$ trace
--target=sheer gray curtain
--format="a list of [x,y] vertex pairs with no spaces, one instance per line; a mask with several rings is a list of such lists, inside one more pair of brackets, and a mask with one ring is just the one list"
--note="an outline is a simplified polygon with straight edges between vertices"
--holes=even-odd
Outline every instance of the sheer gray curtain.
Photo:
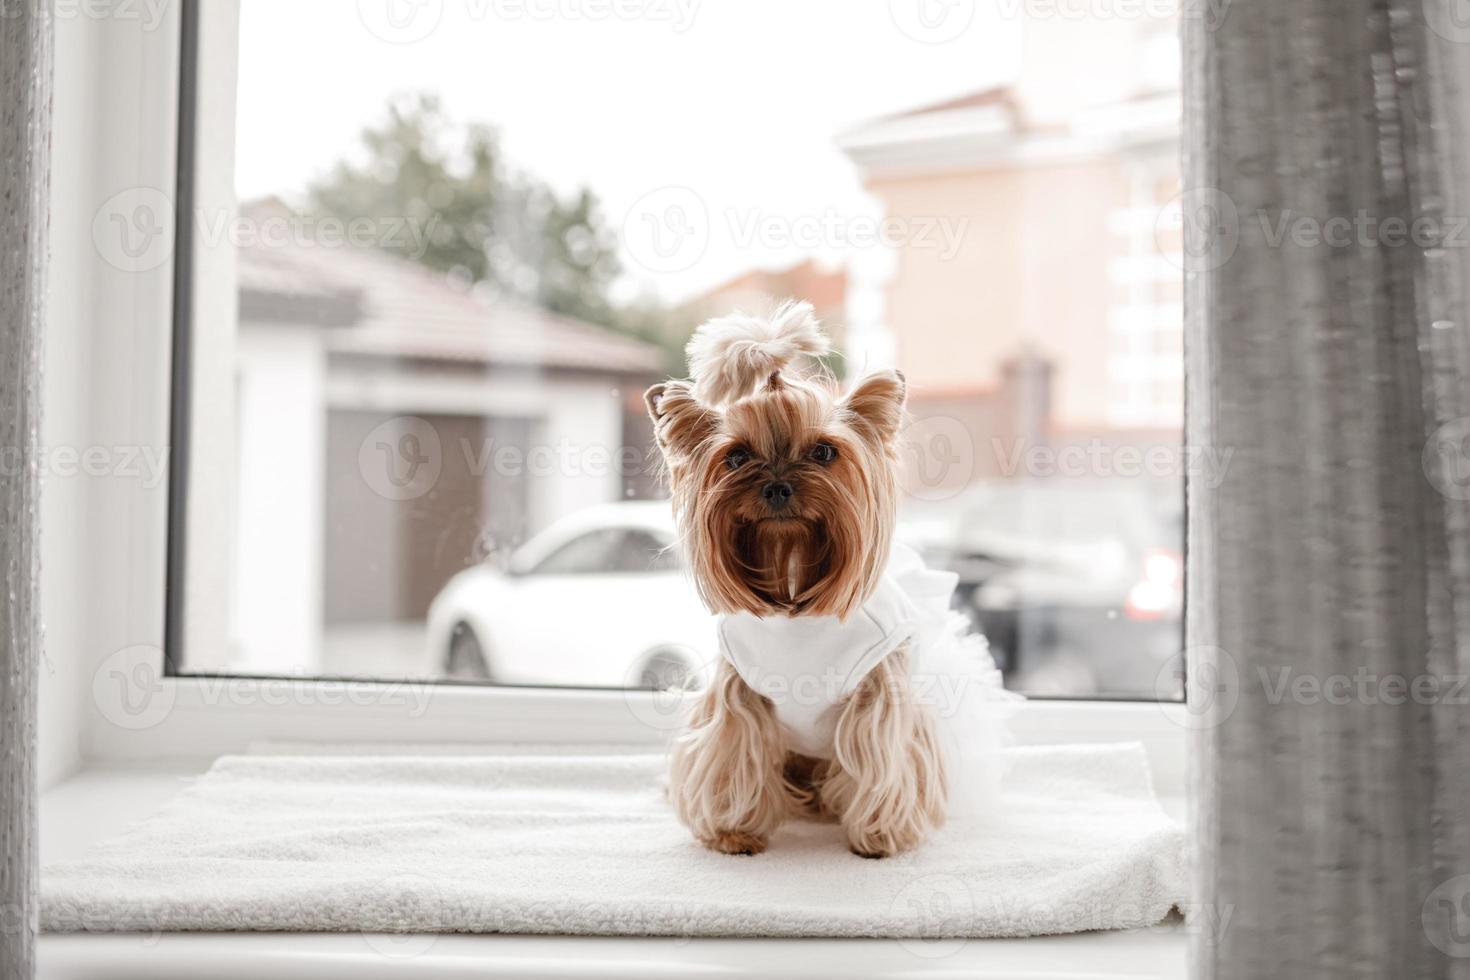
[[51,49],[50,3],[9,4],[0,19],[0,979],[15,980],[34,976],[37,877],[35,752],[38,662],[40,654],[39,604],[37,596],[38,524],[38,473],[36,467],[40,401],[40,359],[45,286]]
[[1186,295],[1189,442],[1235,450],[1223,484],[1190,487],[1190,665],[1196,900],[1222,928],[1200,929],[1192,943],[1197,978],[1470,977],[1470,595],[1470,95],[1470,22],[1462,0],[1237,0],[1185,5],[1185,233],[1189,267]]

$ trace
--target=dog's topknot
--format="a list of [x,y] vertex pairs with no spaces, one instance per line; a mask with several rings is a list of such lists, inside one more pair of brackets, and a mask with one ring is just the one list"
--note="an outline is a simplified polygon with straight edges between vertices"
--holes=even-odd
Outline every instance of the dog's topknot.
[[696,399],[708,405],[717,406],[743,398],[769,382],[785,368],[803,355],[818,357],[827,353],[830,347],[810,304],[805,302],[786,301],[767,318],[738,313],[708,321],[697,329],[686,349]]

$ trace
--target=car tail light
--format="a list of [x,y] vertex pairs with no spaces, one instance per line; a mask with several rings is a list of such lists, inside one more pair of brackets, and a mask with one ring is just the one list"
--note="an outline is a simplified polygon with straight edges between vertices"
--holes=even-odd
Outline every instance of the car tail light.
[[1183,575],[1182,556],[1177,552],[1164,549],[1152,549],[1145,554],[1142,577],[1129,591],[1125,605],[1125,614],[1132,620],[1155,620],[1163,618],[1179,608],[1181,603]]

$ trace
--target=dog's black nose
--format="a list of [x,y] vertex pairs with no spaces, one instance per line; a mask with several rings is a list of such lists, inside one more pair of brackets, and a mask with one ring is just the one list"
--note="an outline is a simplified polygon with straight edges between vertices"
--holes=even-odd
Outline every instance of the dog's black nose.
[[762,497],[772,509],[779,510],[785,507],[789,502],[794,492],[792,486],[785,482],[773,482],[765,485],[762,489]]

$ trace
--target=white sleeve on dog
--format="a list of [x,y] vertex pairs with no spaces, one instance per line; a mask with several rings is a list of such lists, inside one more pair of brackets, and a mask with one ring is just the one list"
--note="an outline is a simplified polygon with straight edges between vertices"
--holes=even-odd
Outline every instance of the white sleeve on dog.
[[760,617],[746,613],[721,616],[719,625],[720,651],[747,685],[773,702],[777,719],[790,735],[794,749],[808,755],[826,758],[832,755],[832,738],[841,704],[879,662],[918,632],[919,617],[910,599],[893,579],[885,575],[867,602],[843,623],[834,616]]

